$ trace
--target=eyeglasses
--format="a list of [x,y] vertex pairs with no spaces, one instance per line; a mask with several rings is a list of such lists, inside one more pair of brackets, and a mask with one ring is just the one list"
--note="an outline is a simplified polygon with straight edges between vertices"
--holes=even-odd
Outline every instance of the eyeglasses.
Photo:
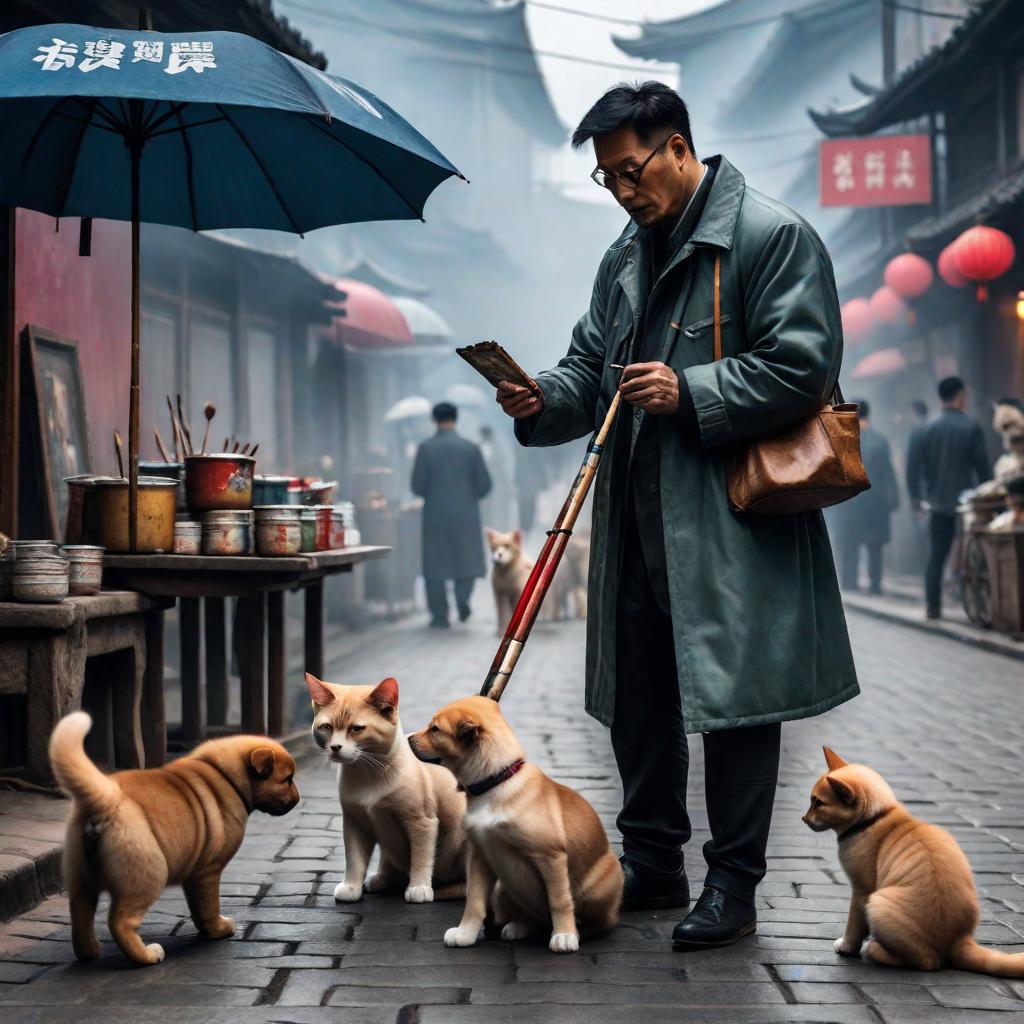
[[630,189],[635,190],[639,185],[643,171],[657,153],[662,150],[673,136],[670,135],[663,140],[645,159],[637,168],[616,173],[606,171],[599,167],[594,169],[591,174],[591,178],[597,185],[613,191],[617,185],[626,184]]

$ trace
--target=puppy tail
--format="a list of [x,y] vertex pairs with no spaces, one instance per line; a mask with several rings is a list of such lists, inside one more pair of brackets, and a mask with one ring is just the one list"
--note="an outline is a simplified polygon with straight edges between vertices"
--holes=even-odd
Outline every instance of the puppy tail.
[[60,787],[91,816],[103,816],[110,813],[121,800],[121,790],[117,782],[99,770],[86,754],[83,740],[93,724],[90,715],[83,711],[76,711],[63,718],[54,729],[49,742],[49,756],[53,773]]
[[1024,953],[1010,954],[979,945],[972,937],[968,936],[958,942],[951,951],[950,963],[954,967],[964,970],[972,971],[992,976],[1010,978],[1024,978]]

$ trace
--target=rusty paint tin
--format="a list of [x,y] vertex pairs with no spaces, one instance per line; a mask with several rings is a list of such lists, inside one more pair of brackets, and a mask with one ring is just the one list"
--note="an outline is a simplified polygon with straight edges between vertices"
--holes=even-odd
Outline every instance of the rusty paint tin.
[[340,549],[345,547],[346,533],[346,526],[343,514],[332,510],[331,519],[330,549]]
[[254,508],[258,507],[293,504],[289,501],[289,489],[295,478],[278,475],[258,474],[254,476],[253,495]]
[[53,540],[25,540],[13,542],[13,556],[15,560],[23,560],[41,557],[59,557],[59,545]]
[[74,545],[66,544],[61,547],[60,554],[69,561],[69,595],[74,596],[85,596],[99,593],[102,587],[103,561],[104,550],[101,546],[89,545]]
[[315,550],[320,551],[330,550],[331,544],[331,517],[334,508],[330,505],[316,505],[309,508],[316,513],[315,528]]
[[313,552],[317,550],[316,541],[317,519],[317,510],[310,508],[300,508],[301,552]]
[[298,506],[282,505],[257,506],[254,510],[256,551],[259,555],[269,557],[285,557],[297,555],[302,549],[301,517],[301,510]]
[[194,514],[201,514],[209,511],[250,510],[253,504],[253,486],[255,458],[245,455],[224,452],[185,456],[185,479],[188,510]]
[[180,519],[175,522],[174,541],[174,553],[182,555],[202,555],[202,522],[184,519]]
[[50,555],[22,556],[14,562],[12,567],[11,584],[12,595],[15,601],[27,603],[59,603],[69,595],[69,564],[67,560],[59,556]]
[[[169,553],[173,551],[176,495],[177,484],[174,480],[160,477],[140,477],[138,482],[137,529],[137,544],[135,553]],[[102,478],[95,481],[95,492],[97,523],[97,535],[93,539],[110,552],[129,552],[129,481],[122,478]]]
[[226,510],[215,510],[204,513],[202,519],[202,551],[203,555],[226,556],[242,556],[250,554],[252,547],[252,513],[248,511]]

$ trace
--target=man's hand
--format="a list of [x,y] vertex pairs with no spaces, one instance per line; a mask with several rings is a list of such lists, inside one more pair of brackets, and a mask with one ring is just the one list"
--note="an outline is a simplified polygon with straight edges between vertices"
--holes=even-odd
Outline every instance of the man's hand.
[[619,386],[619,392],[624,400],[652,415],[675,415],[679,406],[679,383],[676,373],[664,363],[658,362],[633,363],[624,368]]
[[496,399],[506,414],[515,419],[524,419],[542,411],[544,407],[543,398],[528,388],[505,381],[497,385]]

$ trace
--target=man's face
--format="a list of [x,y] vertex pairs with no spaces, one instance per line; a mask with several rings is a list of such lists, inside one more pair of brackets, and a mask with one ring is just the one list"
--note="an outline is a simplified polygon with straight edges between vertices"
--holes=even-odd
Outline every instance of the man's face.
[[[689,195],[688,188],[693,157],[681,135],[673,134],[644,167],[639,184],[635,189],[625,181],[615,182],[611,190],[617,201],[639,227],[649,227],[679,215]],[[662,135],[652,136],[648,143],[641,142],[632,126],[624,126],[613,132],[593,138],[598,168],[614,174],[638,169],[670,132],[667,128]]]

